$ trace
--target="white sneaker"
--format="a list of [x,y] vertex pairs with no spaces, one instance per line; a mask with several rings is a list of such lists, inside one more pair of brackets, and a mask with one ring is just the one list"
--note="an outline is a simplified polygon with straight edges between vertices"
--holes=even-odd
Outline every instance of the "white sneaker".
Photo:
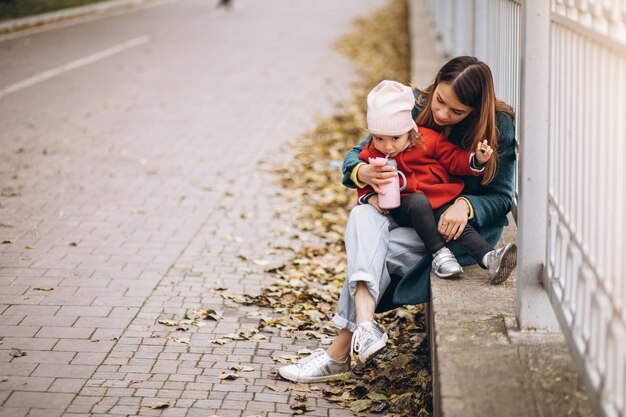
[[358,354],[358,361],[364,364],[371,359],[385,347],[388,336],[377,323],[372,321],[370,322],[361,323],[353,335],[351,345],[351,350]]
[[310,383],[328,381],[338,379],[351,372],[351,364],[349,355],[344,362],[336,361],[329,357],[324,349],[316,349],[312,354],[300,360],[294,364],[284,366],[278,369],[279,374],[284,378],[293,382]]

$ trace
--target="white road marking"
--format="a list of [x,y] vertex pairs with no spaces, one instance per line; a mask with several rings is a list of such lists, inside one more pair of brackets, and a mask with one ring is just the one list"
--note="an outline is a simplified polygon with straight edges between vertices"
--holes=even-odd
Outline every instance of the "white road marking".
[[141,36],[95,53],[70,62],[63,65],[38,74],[17,83],[11,85],[0,90],[0,98],[15,92],[34,85],[64,73],[90,64],[132,48],[145,44],[150,40],[149,36]]

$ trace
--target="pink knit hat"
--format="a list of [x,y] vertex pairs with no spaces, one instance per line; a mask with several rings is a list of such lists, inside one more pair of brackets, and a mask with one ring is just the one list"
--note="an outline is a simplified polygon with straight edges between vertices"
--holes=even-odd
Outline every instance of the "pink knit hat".
[[415,104],[415,98],[411,88],[395,81],[384,80],[380,83],[368,94],[367,101],[368,106],[367,115],[367,122],[369,133],[393,136],[401,135],[408,132],[413,128],[417,133],[417,127],[412,117],[412,110]]

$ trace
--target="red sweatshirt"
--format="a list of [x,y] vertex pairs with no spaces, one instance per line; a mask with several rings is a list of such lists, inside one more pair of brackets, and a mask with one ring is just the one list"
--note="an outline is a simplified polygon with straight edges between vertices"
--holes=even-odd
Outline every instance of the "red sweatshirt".
[[[451,175],[463,176],[462,175],[478,176],[482,173],[471,170],[470,163],[471,152],[463,150],[450,142],[444,135],[430,129],[419,127],[419,131],[422,136],[422,143],[415,147],[407,149],[394,157],[400,171],[404,173],[407,179],[407,185],[401,196],[403,197],[411,193],[421,192],[425,194],[434,210],[455,199],[463,191],[464,184],[462,180]],[[364,147],[358,157],[368,164],[368,157],[385,157],[385,155],[375,149],[374,145],[370,143]],[[357,190],[359,197],[374,191],[368,186]]]

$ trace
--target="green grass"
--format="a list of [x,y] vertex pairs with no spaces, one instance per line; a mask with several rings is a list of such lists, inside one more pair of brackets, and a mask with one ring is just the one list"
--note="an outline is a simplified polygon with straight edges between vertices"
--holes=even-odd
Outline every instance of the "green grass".
[[79,6],[90,4],[103,1],[104,0],[0,0],[0,21],[4,21],[53,11]]

